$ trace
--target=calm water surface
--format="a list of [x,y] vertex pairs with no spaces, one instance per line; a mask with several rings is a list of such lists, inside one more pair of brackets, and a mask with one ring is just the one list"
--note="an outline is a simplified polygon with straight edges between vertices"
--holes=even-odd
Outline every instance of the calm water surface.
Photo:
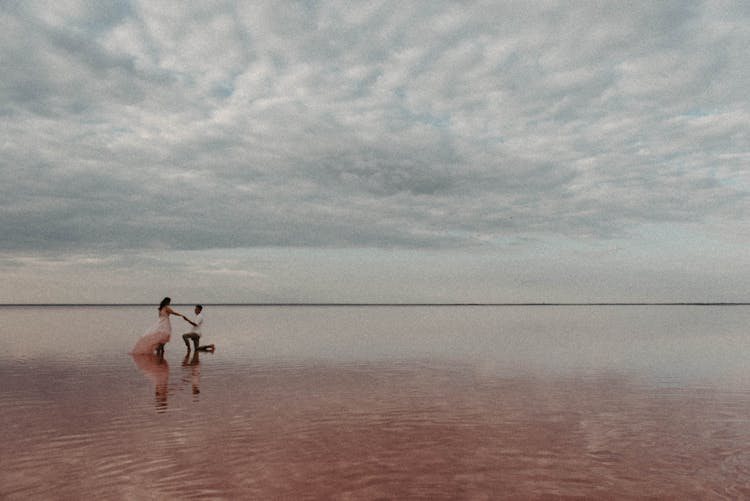
[[476,499],[595,498],[734,499],[750,497],[750,311],[749,307],[207,307],[203,341],[217,343],[217,352],[186,357],[180,334],[188,327],[178,318],[164,359],[127,354],[139,335],[156,320],[156,307],[0,307],[0,495],[1,499]]

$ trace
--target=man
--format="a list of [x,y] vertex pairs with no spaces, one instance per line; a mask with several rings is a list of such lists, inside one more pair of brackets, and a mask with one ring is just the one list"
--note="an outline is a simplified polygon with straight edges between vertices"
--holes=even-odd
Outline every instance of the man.
[[199,342],[202,332],[203,315],[202,314],[203,305],[195,305],[194,311],[196,316],[194,321],[186,319],[193,327],[191,331],[182,335],[189,353],[190,351],[190,340],[192,340],[196,351],[199,351]]

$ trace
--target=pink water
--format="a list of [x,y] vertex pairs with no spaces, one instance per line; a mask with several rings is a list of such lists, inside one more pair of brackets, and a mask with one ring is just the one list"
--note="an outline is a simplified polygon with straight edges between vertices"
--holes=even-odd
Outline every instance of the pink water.
[[6,349],[0,357],[0,499],[504,499],[594,498],[603,499],[736,499],[750,496],[750,369],[745,327],[750,319],[750,308],[647,307],[487,308],[292,308],[207,307],[204,339],[218,344],[216,353],[187,357],[178,335],[168,345],[165,360],[127,355],[128,349],[155,314],[152,308],[0,308],[0,338]]

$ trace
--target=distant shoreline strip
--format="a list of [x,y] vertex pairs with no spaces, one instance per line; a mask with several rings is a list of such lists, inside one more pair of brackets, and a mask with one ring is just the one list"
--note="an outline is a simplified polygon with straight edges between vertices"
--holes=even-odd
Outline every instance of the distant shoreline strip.
[[[467,302],[445,303],[209,303],[203,302],[203,306],[222,307],[528,307],[551,306],[750,306],[750,302],[529,302],[513,303]],[[150,307],[155,305],[151,303],[3,303],[0,307]],[[173,303],[174,306],[192,306],[194,303]]]

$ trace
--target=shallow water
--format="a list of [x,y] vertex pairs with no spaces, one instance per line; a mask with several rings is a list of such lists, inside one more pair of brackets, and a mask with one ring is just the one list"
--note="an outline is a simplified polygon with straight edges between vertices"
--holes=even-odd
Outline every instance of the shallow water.
[[749,307],[577,307],[207,307],[204,341],[216,343],[218,351],[187,357],[179,335],[188,325],[173,319],[175,333],[163,360],[126,353],[156,316],[155,307],[0,307],[0,424],[0,499],[472,499],[578,497],[599,498],[741,498],[750,496],[750,346],[745,332],[750,319]]

